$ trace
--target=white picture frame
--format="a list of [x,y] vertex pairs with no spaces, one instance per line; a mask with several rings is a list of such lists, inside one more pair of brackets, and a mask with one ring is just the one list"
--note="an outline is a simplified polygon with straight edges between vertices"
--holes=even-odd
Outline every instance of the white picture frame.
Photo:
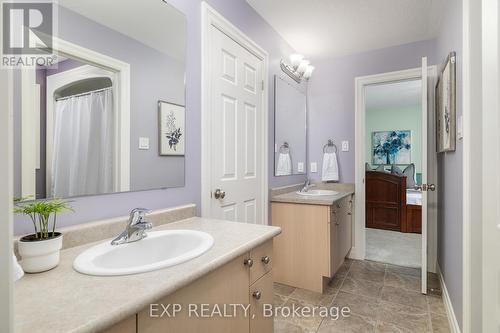
[[159,127],[159,156],[185,156],[185,142],[186,138],[185,127],[185,106],[160,100],[158,103],[158,111],[159,117],[158,121]]
[[436,149],[438,153],[448,152],[452,152],[456,150],[456,56],[455,52],[451,52],[448,57],[443,69],[440,74],[436,88]]

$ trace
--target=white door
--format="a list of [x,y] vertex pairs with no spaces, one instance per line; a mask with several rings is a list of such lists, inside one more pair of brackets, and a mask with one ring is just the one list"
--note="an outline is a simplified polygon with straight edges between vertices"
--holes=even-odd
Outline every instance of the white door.
[[422,241],[421,248],[422,255],[421,274],[421,292],[426,295],[427,291],[427,245],[428,205],[428,196],[427,192],[428,186],[426,186],[428,179],[428,99],[428,76],[427,57],[422,57],[421,74],[421,89],[422,97],[421,95],[422,113],[422,168],[421,172],[422,172],[422,220],[421,237]]
[[249,51],[215,27],[211,26],[210,38],[211,80],[211,149],[210,163],[211,167],[211,217],[234,221],[264,224],[263,203],[264,195],[262,167],[265,152],[261,149],[265,135],[265,129],[262,120],[263,80],[262,76],[263,62]]

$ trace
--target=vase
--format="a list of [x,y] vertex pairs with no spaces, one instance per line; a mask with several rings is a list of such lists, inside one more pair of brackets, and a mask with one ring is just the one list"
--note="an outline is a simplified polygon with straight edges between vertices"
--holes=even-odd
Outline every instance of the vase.
[[[60,251],[62,247],[63,234],[55,232],[53,237],[45,239],[36,238],[35,234],[22,237],[18,243],[18,250],[22,259],[20,263],[23,269],[27,273],[38,273],[50,270],[59,264],[60,256]],[[53,233],[49,233],[50,236]]]

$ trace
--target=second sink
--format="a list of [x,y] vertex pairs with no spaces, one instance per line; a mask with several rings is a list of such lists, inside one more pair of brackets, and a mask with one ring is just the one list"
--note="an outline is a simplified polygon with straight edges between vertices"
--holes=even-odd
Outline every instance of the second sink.
[[176,265],[192,259],[208,251],[214,245],[214,240],[212,236],[207,233],[193,230],[167,230],[163,231],[148,232],[148,237],[136,242],[119,245],[112,245],[108,242],[102,243],[88,249],[79,255],[75,260],[73,264],[74,269],[81,273],[90,275],[105,276],[127,275],[147,272]]
[[298,191],[297,194],[305,196],[330,196],[339,194],[339,192],[331,190],[310,190],[306,192],[302,192]]

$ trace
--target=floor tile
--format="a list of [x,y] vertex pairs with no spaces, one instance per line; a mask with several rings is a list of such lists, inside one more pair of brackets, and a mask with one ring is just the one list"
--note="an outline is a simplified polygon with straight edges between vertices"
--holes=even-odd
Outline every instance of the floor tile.
[[378,301],[376,298],[372,298],[364,296],[356,295],[340,291],[331,305],[339,308],[348,307],[351,313],[362,316],[367,317],[374,317],[376,313],[378,306]]
[[335,295],[334,293],[319,293],[300,288],[296,288],[295,291],[288,297],[295,299],[304,301],[309,304],[313,305],[317,305],[326,306],[331,304]]
[[286,297],[290,295],[295,289],[295,287],[290,286],[283,284],[275,282],[273,286],[274,292],[275,293]]
[[348,275],[344,281],[340,290],[350,293],[370,297],[375,298],[379,298],[381,294],[383,283],[375,282],[367,280],[361,279],[354,279]]
[[274,323],[274,333],[312,333],[316,332],[316,329],[307,329],[293,323],[287,320],[279,318],[275,318]]
[[324,319],[319,328],[318,332],[321,333],[369,333],[374,332],[376,321],[370,318],[360,316],[352,314],[348,317],[340,317],[336,320],[332,319]]
[[389,272],[398,274],[409,275],[421,278],[421,269],[419,268],[406,267],[393,265],[387,265],[386,271]]
[[428,309],[426,298],[427,297],[419,292],[396,288],[389,286],[384,286],[382,292],[381,299],[384,301],[408,306],[417,307],[427,311]]
[[313,316],[310,312],[302,316],[295,316],[293,312],[293,308],[297,308],[298,313],[301,314],[301,308],[306,307],[310,309],[311,312],[313,307],[318,305],[313,305],[302,300],[290,298],[284,303],[283,307],[290,309],[290,315],[284,314],[287,317],[284,317],[282,312],[280,316],[279,314],[280,319],[286,320],[286,321],[302,328],[303,330],[308,331],[310,330],[315,331],[317,330],[323,319],[318,312]]
[[385,274],[385,265],[377,263],[365,261],[364,262],[360,261],[354,261],[350,268],[347,276],[356,279],[362,279],[377,282],[383,282]]
[[287,297],[280,295],[276,293],[274,295],[273,302],[274,306],[282,306],[285,302],[287,299]]
[[428,272],[427,277],[427,287],[430,289],[437,289],[441,290],[440,282],[439,279],[438,275],[434,273]]
[[421,288],[421,281],[420,277],[416,277],[414,276],[396,273],[387,271],[385,276],[384,285],[390,286],[403,289],[412,290],[410,291],[420,292]]
[[377,322],[375,329],[375,333],[415,333],[414,329],[410,329],[402,327],[397,326],[391,323],[381,322]]
[[421,333],[430,332],[431,328],[431,324],[429,319],[429,315],[427,311],[420,308],[385,302],[381,301],[379,306],[376,312],[377,322],[381,322],[394,325],[394,326],[413,330],[412,332],[416,332]]
[[431,313],[431,318],[432,328],[434,333],[449,333],[451,332],[448,319],[446,315],[442,315]]
[[429,312],[445,315],[446,315],[446,311],[442,297],[432,296],[428,296],[426,297],[429,307]]

